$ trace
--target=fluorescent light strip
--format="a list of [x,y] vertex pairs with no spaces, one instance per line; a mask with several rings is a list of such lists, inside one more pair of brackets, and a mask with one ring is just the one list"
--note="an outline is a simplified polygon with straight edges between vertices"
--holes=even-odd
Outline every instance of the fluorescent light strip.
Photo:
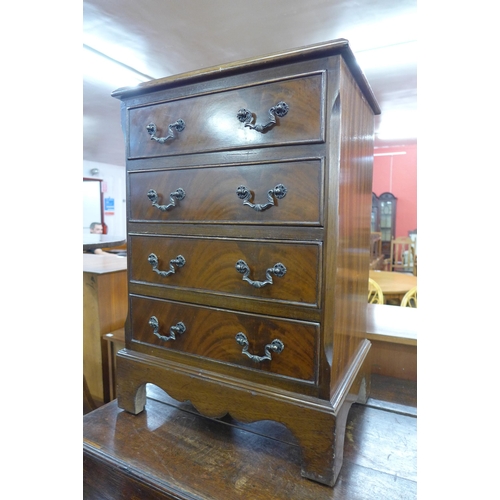
[[374,153],[374,156],[387,156],[402,155],[406,155],[407,153],[403,151],[404,152],[399,152],[381,153]]
[[140,72],[130,66],[110,57],[87,45],[83,44],[84,51],[89,55],[84,60],[84,76],[106,82],[111,85],[127,84],[133,86],[141,82],[146,82],[153,79],[153,77]]

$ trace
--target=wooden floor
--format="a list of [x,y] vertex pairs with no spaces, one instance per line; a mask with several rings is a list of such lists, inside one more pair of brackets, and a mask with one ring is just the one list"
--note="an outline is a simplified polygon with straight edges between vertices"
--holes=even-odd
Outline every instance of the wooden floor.
[[[144,413],[134,416],[121,411],[114,401],[84,416],[84,498],[88,500],[128,499],[122,477],[118,474],[109,480],[114,471],[126,466],[128,476],[134,475],[155,488],[165,488],[173,496],[141,495],[141,499],[160,498],[244,500],[320,500],[325,499],[346,500],[396,500],[417,498],[417,383],[373,375],[370,397],[365,405],[354,404],[349,412],[344,449],[344,463],[334,489],[300,478],[300,451],[294,439],[283,426],[270,422],[241,425],[229,418],[213,420],[200,416],[188,403],[178,403],[154,386],[148,387],[148,402]],[[108,468],[102,475],[96,465],[100,460],[107,463],[116,462],[119,466]]]

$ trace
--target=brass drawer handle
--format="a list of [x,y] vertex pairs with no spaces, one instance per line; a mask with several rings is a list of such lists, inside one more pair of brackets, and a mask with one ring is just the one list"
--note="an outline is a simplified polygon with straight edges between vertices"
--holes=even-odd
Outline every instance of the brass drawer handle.
[[146,128],[151,137],[151,139],[163,144],[168,140],[174,138],[174,129],[179,133],[185,129],[185,123],[182,119],[178,119],[177,121],[169,125],[168,128],[169,132],[167,136],[163,137],[156,137],[157,129],[157,125],[153,123],[147,124]]
[[267,192],[268,203],[264,204],[254,204],[248,201],[252,194],[250,190],[245,186],[239,186],[236,191],[238,198],[243,199],[243,205],[249,206],[256,211],[263,211],[275,205],[273,194],[277,199],[281,199],[285,197],[287,193],[287,188],[282,184],[278,184],[272,189]]
[[158,319],[154,316],[152,316],[149,321],[149,325],[154,329],[153,333],[160,339],[164,341],[176,340],[176,334],[183,334],[186,330],[184,323],[180,322],[170,327],[170,335],[168,336],[161,335],[159,332],[159,324]]
[[240,122],[244,123],[246,127],[259,132],[263,132],[276,124],[276,116],[283,117],[289,112],[289,106],[285,101],[281,101],[269,109],[269,114],[270,118],[268,123],[261,125],[257,124],[253,125],[251,122],[253,118],[252,112],[247,109],[243,108],[238,111],[237,117]]
[[244,274],[243,279],[256,288],[261,288],[268,284],[273,284],[272,274],[278,277],[281,277],[285,275],[287,271],[286,267],[281,263],[276,263],[273,267],[266,270],[266,281],[254,281],[249,278],[250,269],[247,263],[243,260],[239,260],[236,264],[236,270],[240,273]]
[[183,200],[185,197],[185,192],[182,188],[178,188],[177,190],[171,193],[169,197],[171,202],[167,205],[162,205],[158,204],[159,197],[157,193],[154,189],[150,189],[147,194],[148,197],[152,203],[152,205],[162,211],[166,211],[171,208],[176,206],[176,200]]
[[182,255],[178,255],[175,259],[170,259],[170,266],[168,271],[163,271],[158,269],[158,265],[159,263],[158,258],[155,253],[151,253],[148,257],[148,261],[151,265],[154,271],[162,277],[166,277],[170,275],[175,273],[174,265],[180,268],[184,266],[186,262],[184,257]]
[[284,348],[284,345],[282,341],[278,339],[274,339],[271,343],[265,346],[265,356],[260,356],[251,354],[248,352],[249,344],[246,336],[240,331],[235,338],[239,345],[243,346],[242,353],[249,357],[252,361],[256,362],[260,362],[266,360],[272,360],[271,351],[278,354],[282,352]]

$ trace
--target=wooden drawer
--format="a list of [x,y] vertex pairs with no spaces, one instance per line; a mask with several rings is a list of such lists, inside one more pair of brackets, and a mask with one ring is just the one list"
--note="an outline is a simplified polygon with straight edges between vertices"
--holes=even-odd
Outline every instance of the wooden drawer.
[[[284,242],[253,240],[212,239],[188,237],[132,236],[130,248],[131,262],[130,277],[132,281],[141,282],[249,297],[315,305],[319,303],[318,276],[321,261],[321,247],[319,243]],[[283,276],[271,275],[273,283],[260,287],[255,287],[243,279],[245,275],[236,269],[236,263],[243,260],[250,270],[248,279],[263,282],[267,281],[266,271],[278,264],[283,264],[287,270]],[[150,257],[151,253],[156,256],[159,270],[170,274],[163,276],[154,271]],[[186,263],[180,266],[169,261],[182,257]]]
[[[130,221],[230,223],[314,225],[321,225],[323,163],[320,159],[313,160],[252,165],[240,165],[141,172],[130,172]],[[258,210],[258,205],[266,205],[270,203],[267,196],[271,196],[271,205],[263,210]],[[184,197],[171,194],[180,189],[184,192]],[[147,197],[152,189],[157,196]],[[245,198],[247,192],[251,197]],[[249,202],[252,206],[243,204]]]
[[[313,142],[320,142],[324,140],[323,98],[324,86],[324,72],[286,79],[245,87],[181,98],[139,107],[133,107],[128,110],[128,140],[129,148],[128,155],[129,159],[182,154],[240,148],[251,148],[265,146]],[[284,101],[289,108],[285,116],[276,118],[276,123],[262,132],[247,127],[238,117],[239,111],[244,108],[252,113],[251,125],[264,125],[270,123],[270,109]],[[162,143],[152,139],[147,127],[153,123],[156,127],[155,137],[160,138],[173,136]],[[181,119],[184,123],[184,130],[178,131],[174,128],[169,131],[169,126]]]
[[[319,324],[246,314],[225,310],[215,309],[184,304],[163,300],[131,296],[131,316],[133,340],[162,348],[204,357],[213,360],[311,382],[317,382],[317,360],[319,329]],[[248,354],[263,357],[266,353],[266,346],[271,344],[276,339],[283,343],[283,349],[279,353],[269,349],[271,359],[253,360],[242,352],[246,347],[236,341],[236,337],[240,332],[246,337]],[[156,336],[154,322],[156,317]]]

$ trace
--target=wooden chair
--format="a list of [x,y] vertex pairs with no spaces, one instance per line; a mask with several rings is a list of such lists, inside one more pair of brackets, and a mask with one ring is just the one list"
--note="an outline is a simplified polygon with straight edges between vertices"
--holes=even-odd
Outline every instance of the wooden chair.
[[415,286],[406,293],[401,302],[401,307],[408,307],[417,308],[417,286]]
[[380,232],[371,232],[371,252],[370,269],[375,270],[384,270],[384,257],[382,251],[382,241]]
[[384,304],[384,300],[383,293],[381,288],[375,280],[369,278],[368,287],[368,303],[375,304]]
[[412,264],[412,271],[414,276],[417,276],[417,257],[416,253],[415,248],[413,245],[411,248],[411,253],[413,261]]
[[386,261],[387,269],[388,271],[411,272],[413,271],[411,263],[412,241],[411,237],[399,237],[391,240],[391,245],[390,258]]

